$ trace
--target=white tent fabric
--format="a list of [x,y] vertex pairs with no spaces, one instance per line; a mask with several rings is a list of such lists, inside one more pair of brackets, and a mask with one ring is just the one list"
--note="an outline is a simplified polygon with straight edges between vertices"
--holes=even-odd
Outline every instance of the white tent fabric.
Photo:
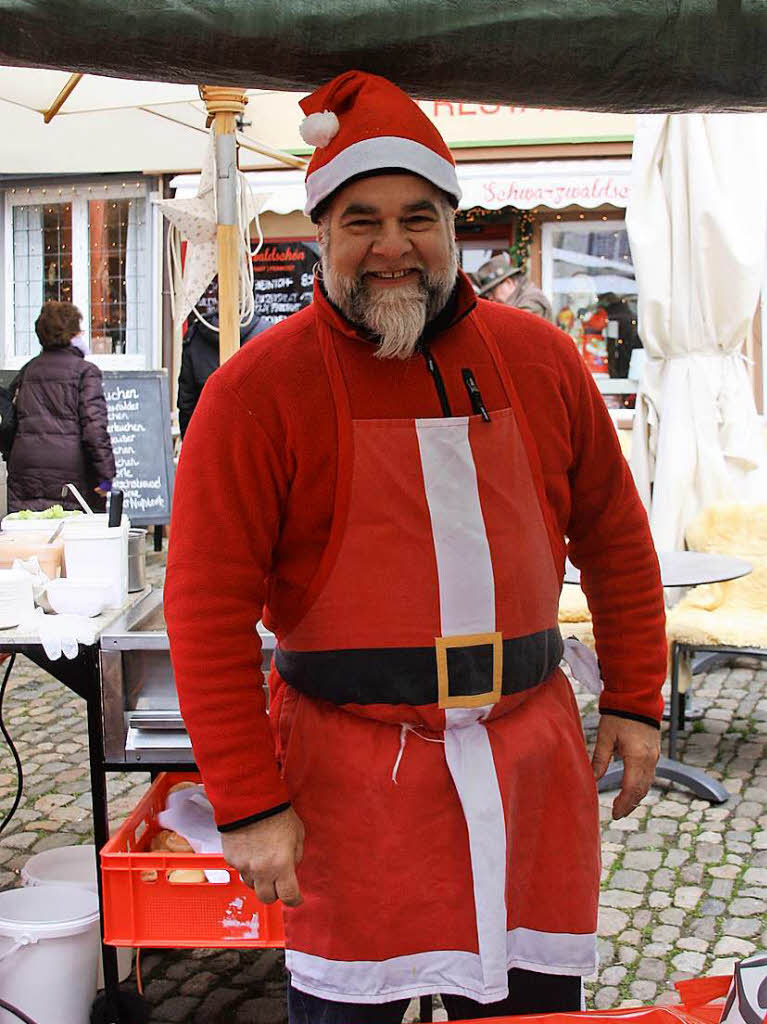
[[632,159],[632,191],[627,213],[627,225],[638,287],[639,331],[648,357],[637,400],[631,465],[641,495],[648,509],[655,543],[660,551],[683,548],[684,528],[701,508],[719,500],[767,500],[767,476],[761,432],[742,348],[757,308],[767,242],[767,114],[716,114],[650,115],[638,118]]

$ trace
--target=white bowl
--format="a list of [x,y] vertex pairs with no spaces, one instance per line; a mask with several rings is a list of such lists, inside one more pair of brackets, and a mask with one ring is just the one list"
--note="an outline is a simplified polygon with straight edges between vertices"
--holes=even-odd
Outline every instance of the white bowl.
[[111,587],[110,582],[102,580],[72,579],[64,577],[50,581],[47,586],[48,601],[55,612],[59,614],[72,614],[90,617],[100,614],[108,605]]

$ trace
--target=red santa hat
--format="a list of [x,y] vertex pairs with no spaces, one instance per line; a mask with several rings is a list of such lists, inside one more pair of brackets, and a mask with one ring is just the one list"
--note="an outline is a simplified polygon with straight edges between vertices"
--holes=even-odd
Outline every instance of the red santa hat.
[[304,211],[310,216],[320,203],[352,178],[389,169],[414,173],[424,178],[443,191],[457,204],[461,197],[453,158],[440,133],[414,101],[395,85],[382,77],[358,71],[350,71],[336,77],[299,103],[306,116],[300,127],[301,138],[316,148],[308,167],[306,177],[307,203]]

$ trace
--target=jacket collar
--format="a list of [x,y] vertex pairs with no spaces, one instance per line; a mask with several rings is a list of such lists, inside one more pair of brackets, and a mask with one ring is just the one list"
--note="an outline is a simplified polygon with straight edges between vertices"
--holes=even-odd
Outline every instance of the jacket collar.
[[[476,307],[477,301],[473,287],[467,276],[459,269],[453,291],[444,308],[426,327],[419,343],[420,348],[439,340],[439,336],[465,317]],[[313,295],[313,304],[315,315],[322,319],[334,330],[354,340],[370,344],[373,340],[363,329],[349,321],[327,296],[319,279],[315,276]]]
[[[57,346],[53,348],[46,349],[42,348],[40,354],[57,354],[57,357],[62,357],[69,358],[73,356],[82,359],[84,358],[83,353],[78,349],[70,344],[63,346]],[[64,356],[61,354],[67,354]]]

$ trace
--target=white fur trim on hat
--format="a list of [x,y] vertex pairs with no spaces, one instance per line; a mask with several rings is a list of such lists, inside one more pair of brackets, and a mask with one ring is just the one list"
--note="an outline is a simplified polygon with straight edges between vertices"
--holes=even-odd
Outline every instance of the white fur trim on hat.
[[335,136],[338,132],[340,127],[338,119],[334,112],[326,110],[321,113],[313,113],[304,118],[299,127],[300,135],[306,143],[318,148],[325,147]]
[[382,136],[363,140],[345,148],[335,157],[309,175],[306,182],[307,202],[304,211],[308,216],[321,201],[351,178],[364,173],[388,168],[409,171],[422,177],[460,201],[462,194],[458,181],[455,166],[428,147],[408,138],[389,136]]

